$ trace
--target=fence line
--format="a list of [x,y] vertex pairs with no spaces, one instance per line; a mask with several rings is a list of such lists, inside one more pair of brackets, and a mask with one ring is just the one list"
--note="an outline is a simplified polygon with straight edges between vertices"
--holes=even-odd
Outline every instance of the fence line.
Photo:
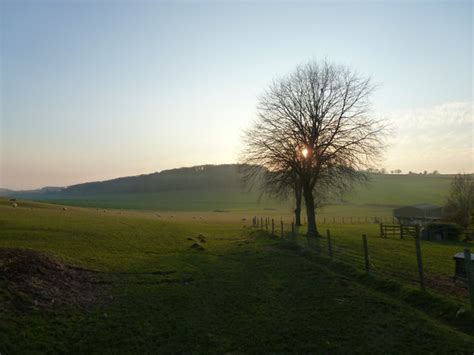
[[[385,224],[395,223],[395,219],[393,217],[385,216],[323,216],[320,215],[317,221],[323,225],[353,225],[374,224],[387,223]],[[253,224],[254,226],[258,226],[262,227],[262,220],[269,224],[271,219],[268,217],[262,218],[259,224],[257,219]],[[306,218],[303,218],[302,225],[307,225]]]
[[[386,255],[387,251],[376,247],[372,244],[365,234],[361,236],[360,244],[354,243],[353,239],[342,239],[334,238],[329,228],[326,230],[326,237],[308,238],[306,247],[320,255],[336,261],[343,262],[353,266],[357,269],[388,279],[395,280],[418,287],[422,290],[429,290],[465,302],[470,299],[471,306],[474,310],[474,268],[469,249],[464,250],[464,267],[466,274],[465,283],[456,281],[446,275],[425,270],[424,264],[422,243],[419,228],[404,230],[404,226],[398,226],[398,232],[401,237],[413,236],[413,243],[403,244],[403,248],[398,250],[407,258],[392,258],[388,260]],[[286,225],[281,218],[279,234],[281,238],[289,237],[296,243],[301,243],[298,239],[298,227],[292,222]],[[260,226],[256,215],[253,219],[253,226],[264,230],[263,217],[260,217]],[[381,225],[381,237],[389,235],[386,228],[390,229],[390,225]],[[271,234],[277,236],[278,232],[275,228],[274,219],[271,219]],[[268,222],[266,230],[268,231]]]
[[380,236],[385,238],[389,236],[398,236],[402,239],[408,236],[416,238],[421,238],[420,232],[421,233],[420,227],[417,225],[395,224],[388,224],[380,223]]

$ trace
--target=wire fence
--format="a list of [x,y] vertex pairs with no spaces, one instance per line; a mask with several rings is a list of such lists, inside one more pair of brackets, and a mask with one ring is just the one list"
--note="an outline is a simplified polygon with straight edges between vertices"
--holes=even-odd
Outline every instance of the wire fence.
[[422,242],[419,234],[407,239],[391,239],[380,237],[372,237],[368,238],[365,234],[357,236],[349,236],[333,235],[330,228],[325,230],[324,236],[316,238],[307,238],[299,233],[299,228],[292,223],[285,225],[282,220],[276,221],[268,217],[255,217],[252,221],[253,227],[266,230],[271,234],[284,238],[289,238],[299,245],[323,257],[350,265],[360,271],[389,280],[431,291],[450,298],[462,304],[470,304],[474,310],[474,277],[473,256],[468,249],[456,254],[456,258],[446,258],[446,253],[439,252],[443,247],[436,249],[430,248]]
[[[323,224],[345,225],[346,224],[369,224],[390,223],[396,223],[396,218],[389,216],[320,216],[319,221]],[[303,223],[306,224],[306,222]]]

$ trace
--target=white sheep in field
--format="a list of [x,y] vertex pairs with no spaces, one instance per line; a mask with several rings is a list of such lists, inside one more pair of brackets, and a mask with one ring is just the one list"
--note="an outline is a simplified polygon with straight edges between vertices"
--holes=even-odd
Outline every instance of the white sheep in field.
[[12,202],[12,207],[15,208],[18,206],[16,202],[14,202],[13,204]]
[[62,209],[63,211],[67,211],[67,207],[63,207]]

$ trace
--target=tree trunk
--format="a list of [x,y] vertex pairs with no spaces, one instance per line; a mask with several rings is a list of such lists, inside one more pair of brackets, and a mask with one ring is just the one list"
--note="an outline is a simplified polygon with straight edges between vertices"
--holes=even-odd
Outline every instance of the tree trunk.
[[307,222],[308,226],[307,231],[307,237],[315,237],[319,236],[316,223],[316,213],[313,194],[312,190],[309,185],[304,187],[304,194],[307,216]]
[[301,226],[301,212],[302,194],[302,190],[300,186],[296,186],[295,189],[295,195],[296,207],[294,211],[295,215],[295,225],[300,226]]

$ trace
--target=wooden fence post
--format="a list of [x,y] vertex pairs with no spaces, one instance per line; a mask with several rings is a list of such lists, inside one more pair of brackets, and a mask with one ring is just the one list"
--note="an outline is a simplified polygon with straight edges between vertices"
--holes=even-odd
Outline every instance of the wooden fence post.
[[466,277],[468,284],[469,293],[470,297],[471,306],[474,310],[474,277],[470,249],[466,248],[464,250],[465,269],[466,273]]
[[322,239],[320,235],[315,236],[317,237],[312,237],[310,238],[314,238],[316,243],[315,242],[316,246],[316,250],[319,255],[323,254],[322,253],[321,240],[319,239]]
[[333,257],[332,243],[331,238],[330,231],[331,230],[327,229],[327,233],[328,247],[328,253],[330,258],[332,259]]
[[282,218],[281,221],[281,238],[284,238],[284,226]]
[[416,250],[418,269],[420,281],[420,286],[422,290],[425,290],[425,284],[423,268],[422,257],[421,250],[420,239],[417,235],[415,238]]
[[383,225],[384,224],[380,223],[380,237],[384,237],[384,234]]
[[263,217],[261,217],[260,220],[260,229],[263,229]]
[[403,226],[404,225],[400,224],[400,239],[403,239],[404,237],[404,233]]
[[272,217],[271,223],[272,231],[272,235],[274,235],[274,220]]
[[365,262],[365,268],[367,275],[370,271],[370,267],[369,260],[368,248],[367,237],[364,233],[362,236],[363,244],[363,246]]

